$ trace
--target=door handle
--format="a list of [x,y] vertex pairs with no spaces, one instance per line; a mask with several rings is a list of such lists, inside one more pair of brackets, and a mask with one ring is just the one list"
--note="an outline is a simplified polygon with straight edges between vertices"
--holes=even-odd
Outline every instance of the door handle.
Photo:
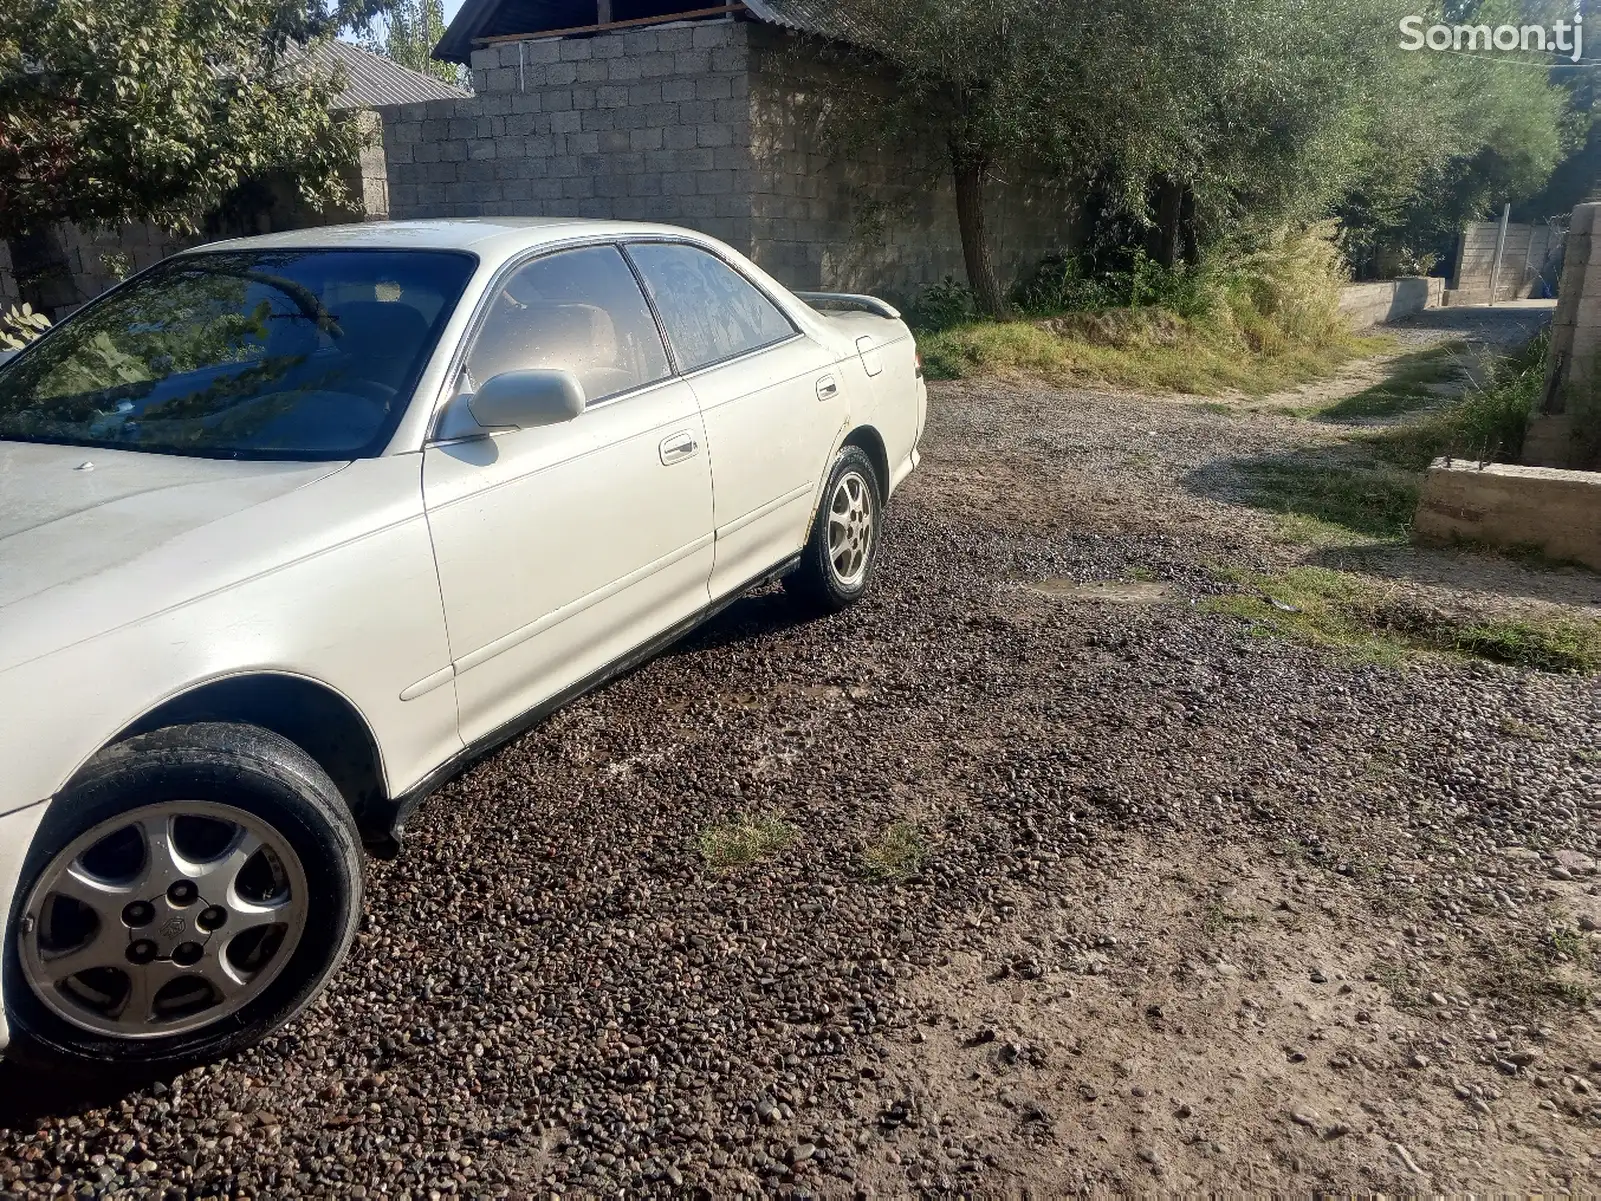
[[660,443],[659,454],[662,464],[669,466],[693,457],[699,449],[699,443],[691,431],[685,430],[670,435]]
[[837,382],[833,375],[825,375],[816,382],[816,394],[818,399],[825,401],[833,398],[837,395],[839,390]]

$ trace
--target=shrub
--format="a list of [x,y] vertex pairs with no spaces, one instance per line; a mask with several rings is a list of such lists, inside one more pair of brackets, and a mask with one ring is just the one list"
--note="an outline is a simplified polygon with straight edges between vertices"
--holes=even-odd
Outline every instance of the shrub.
[[975,297],[971,290],[948,275],[941,281],[924,289],[912,302],[906,314],[907,323],[914,329],[923,332],[935,332],[947,329],[973,320],[977,312]]
[[1549,336],[1546,329],[1516,354],[1498,363],[1486,383],[1470,387],[1456,403],[1421,422],[1395,428],[1374,436],[1375,451],[1386,460],[1420,471],[1441,454],[1480,461],[1516,462],[1521,454],[1527,423],[1544,387]]
[[1163,267],[1138,248],[1107,265],[1107,256],[1083,252],[1055,252],[1044,257],[1034,271],[1015,287],[1011,298],[1023,313],[1038,317],[1121,308],[1160,308],[1190,319],[1207,314],[1217,302],[1206,267]]
[[1292,346],[1325,346],[1346,336],[1350,330],[1339,308],[1341,290],[1349,278],[1331,226],[1324,224],[1297,231],[1281,231],[1255,251],[1237,258],[1219,273],[1228,319],[1254,353],[1278,354]]

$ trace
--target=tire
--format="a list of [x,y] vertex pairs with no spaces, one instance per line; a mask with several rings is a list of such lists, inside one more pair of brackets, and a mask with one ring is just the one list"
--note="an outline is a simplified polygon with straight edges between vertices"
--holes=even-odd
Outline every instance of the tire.
[[860,448],[849,444],[840,451],[829,473],[800,564],[784,581],[785,587],[806,609],[819,614],[838,612],[858,600],[871,585],[879,555],[885,490],[871,457]]
[[239,1051],[289,1022],[315,999],[347,954],[359,923],[363,880],[359,837],[349,808],[323,769],[294,743],[265,729],[239,724],[207,723],[164,728],[112,746],[95,758],[47,812],[26,858],[6,930],[4,1002],[13,1040],[6,1054],[35,1066],[80,1076],[139,1076],[179,1070]]

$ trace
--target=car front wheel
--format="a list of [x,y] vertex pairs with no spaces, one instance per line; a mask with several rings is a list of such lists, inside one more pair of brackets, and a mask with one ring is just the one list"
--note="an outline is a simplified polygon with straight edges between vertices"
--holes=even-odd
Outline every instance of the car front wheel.
[[322,768],[293,743],[262,728],[208,722],[159,730],[114,745],[91,762],[45,817],[25,864],[6,940],[5,1003],[12,1034],[11,1056],[70,1071],[177,1069],[240,1050],[290,1020],[311,1002],[346,955],[359,921],[362,886],[361,846],[348,807]]

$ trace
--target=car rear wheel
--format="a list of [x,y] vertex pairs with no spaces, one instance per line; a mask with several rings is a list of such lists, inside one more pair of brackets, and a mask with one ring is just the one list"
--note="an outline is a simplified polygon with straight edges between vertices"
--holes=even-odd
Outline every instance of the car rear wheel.
[[799,567],[785,579],[785,587],[809,608],[824,613],[839,611],[863,596],[871,582],[878,561],[883,491],[872,458],[857,446],[845,446],[837,457],[828,478]]
[[116,744],[96,758],[46,815],[25,864],[6,940],[5,1003],[14,1043],[7,1053],[54,1067],[82,1071],[174,1069],[241,1050],[291,1019],[313,1000],[346,955],[359,919],[362,884],[360,843],[349,809],[322,768],[293,743],[266,730],[244,725],[209,723],[163,729]]

